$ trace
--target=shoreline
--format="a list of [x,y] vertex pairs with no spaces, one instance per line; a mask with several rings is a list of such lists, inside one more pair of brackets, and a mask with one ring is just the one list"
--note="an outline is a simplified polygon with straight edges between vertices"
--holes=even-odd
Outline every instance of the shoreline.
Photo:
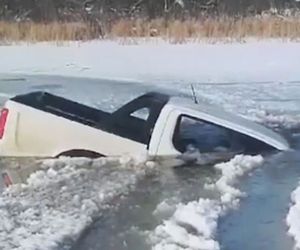
[[261,40],[266,39],[278,39],[296,41],[300,41],[300,19],[296,16],[285,17],[284,16],[265,16],[241,17],[236,18],[230,17],[226,17],[199,19],[194,19],[178,20],[174,19],[166,20],[160,18],[151,20],[137,19],[132,20],[124,18],[112,23],[100,22],[95,23],[81,22],[55,22],[45,23],[23,22],[10,22],[0,21],[0,46],[16,42],[28,42],[32,43],[49,41],[60,43],[70,41],[79,41],[81,42],[95,40],[125,40],[133,43],[137,40],[146,40],[161,39],[174,44],[185,44],[191,41],[196,42],[207,41],[214,43],[221,41],[230,42],[234,41],[245,42],[249,39],[253,38]]

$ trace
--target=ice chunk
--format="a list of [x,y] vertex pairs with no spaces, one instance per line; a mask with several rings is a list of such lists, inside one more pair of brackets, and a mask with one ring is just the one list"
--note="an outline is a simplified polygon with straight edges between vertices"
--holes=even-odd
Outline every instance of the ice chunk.
[[299,185],[296,190],[293,191],[291,195],[291,199],[292,203],[287,216],[286,218],[286,222],[289,228],[288,230],[288,234],[294,238],[295,242],[295,248],[300,249],[300,182]]
[[65,158],[56,160],[47,160],[43,162],[43,169],[32,174],[25,185],[15,185],[6,190],[0,198],[0,250],[13,250],[62,249],[62,244],[68,244],[76,239],[83,229],[87,227],[108,205],[113,205],[119,196],[124,195],[132,189],[139,178],[145,175],[142,163],[136,168],[121,166],[116,159],[97,160],[77,159],[69,159]]
[[240,199],[243,195],[241,191],[234,186],[239,178],[246,173],[256,167],[260,166],[263,162],[263,158],[260,156],[254,156],[238,155],[228,162],[218,164],[214,166],[217,170],[221,172],[221,176],[214,184],[210,184],[209,187],[214,189],[219,192],[221,198],[214,200],[201,198],[197,201],[192,201],[186,204],[178,204],[174,213],[169,219],[164,221],[161,225],[157,226],[155,230],[149,235],[150,242],[153,250],[163,250],[167,249],[186,250],[216,250],[220,249],[220,245],[216,240],[216,234],[219,218],[225,215],[228,210],[237,207]]

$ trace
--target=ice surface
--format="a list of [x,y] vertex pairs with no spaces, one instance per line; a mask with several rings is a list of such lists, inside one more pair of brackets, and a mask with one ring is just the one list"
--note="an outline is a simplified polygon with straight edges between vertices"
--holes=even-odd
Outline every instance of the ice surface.
[[243,43],[221,44],[192,43],[180,45],[173,45],[163,41],[157,40],[152,42],[142,42],[137,45],[127,44],[112,41],[76,42],[68,43],[62,46],[46,43],[0,46],[0,54],[2,59],[0,63],[0,73],[53,74],[68,76],[79,76],[99,78],[122,79],[131,79],[143,81],[169,80],[174,81],[230,82],[247,81],[292,81],[299,80],[300,56],[300,44],[295,42],[265,41]]
[[[207,185],[207,188],[212,188],[219,192],[220,198],[215,200],[211,199],[205,199],[201,198],[197,201],[193,201],[186,204],[179,204],[176,206],[176,210],[170,219],[166,220],[151,233],[149,237],[154,250],[163,250],[174,249],[178,250],[182,249],[195,250],[217,250],[221,248],[216,238],[216,234],[219,218],[224,215],[231,209],[237,208],[240,200],[243,196],[242,192],[234,186],[239,178],[254,168],[259,166],[263,163],[263,159],[260,155],[256,156],[238,155],[231,160],[227,162],[215,165],[215,169],[221,172],[221,176],[215,183]],[[158,209],[162,209],[161,206],[165,207],[161,203]]]
[[291,199],[292,203],[287,216],[286,221],[289,228],[288,230],[288,234],[294,238],[295,242],[295,247],[298,249],[300,249],[300,184],[293,192],[291,195]]
[[[22,82],[21,78],[13,84],[10,74],[59,75],[126,80],[160,86],[190,94],[190,83],[194,84],[198,97],[221,106],[226,109],[275,128],[299,128],[300,120],[300,70],[300,43],[274,41],[249,42],[244,44],[209,44],[203,43],[193,44],[173,45],[160,41],[142,43],[138,45],[121,44],[109,41],[101,42],[71,43],[61,46],[45,43],[0,46],[1,59],[0,64],[0,106],[5,99],[15,94],[14,88],[30,85],[30,82]],[[125,167],[107,174],[115,177],[115,181],[110,180],[100,183],[94,178],[101,178],[107,162],[91,164],[84,162],[47,162],[45,170],[32,175],[25,186],[9,190],[0,199],[0,249],[42,249],[38,244],[43,244],[43,249],[59,248],[59,243],[64,238],[74,238],[90,222],[92,217],[104,208],[107,203],[116,197],[134,183],[139,173]],[[240,199],[244,194],[234,186],[240,176],[262,162],[261,157],[237,156],[234,160],[215,166],[221,173],[221,178],[213,184],[206,185],[207,188],[212,188],[219,192],[220,200],[208,200],[202,199],[186,204],[178,204],[172,217],[157,228],[153,235],[155,249],[200,249],[194,246],[201,242],[202,249],[219,249],[215,234],[218,218],[230,208],[236,207]],[[82,82],[85,92],[76,85],[77,91],[66,88],[67,84],[58,86],[55,80],[46,89],[61,88],[61,93],[66,93],[72,97],[81,97],[88,105],[97,99],[97,106],[102,106],[103,102],[122,103],[122,95],[118,90],[110,95],[104,94],[106,99],[100,99],[94,83]],[[287,220],[290,235],[294,237],[299,248],[300,240],[298,218],[300,214],[298,191],[292,194],[292,204]],[[143,161],[143,157],[137,158],[124,157],[117,163],[123,166],[134,165]],[[157,208],[157,213],[173,213],[172,208],[166,203]],[[77,166],[92,165],[89,170]],[[108,86],[113,89],[114,83]]]
[[0,198],[0,250],[34,250],[61,249],[67,245],[66,243],[72,243],[87,226],[90,225],[94,218],[100,217],[101,213],[105,213],[105,209],[109,209],[117,206],[122,197],[133,188],[135,184],[146,172],[142,162],[138,165],[131,165],[134,160],[128,159],[126,160],[122,159],[120,166],[120,159],[102,159],[98,160],[76,159],[63,158],[59,160],[47,160],[42,163],[41,170],[31,175],[26,184],[13,186],[5,191]]

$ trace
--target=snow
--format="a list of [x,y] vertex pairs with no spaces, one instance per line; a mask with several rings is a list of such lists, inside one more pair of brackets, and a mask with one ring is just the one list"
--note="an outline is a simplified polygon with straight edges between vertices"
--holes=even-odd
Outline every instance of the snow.
[[247,172],[251,171],[255,167],[259,166],[263,163],[263,159],[261,156],[253,157],[252,156],[236,155],[231,161],[224,163],[218,164],[214,167],[222,173],[221,177],[214,185],[210,185],[209,188],[215,188],[220,192],[221,196],[221,202],[224,204],[238,204],[239,198],[243,196],[243,193],[238,189],[234,187],[234,185],[239,177],[243,176]]
[[164,200],[156,206],[156,208],[153,213],[154,215],[158,215],[166,213],[168,213],[173,210],[173,204],[171,204],[175,201]]
[[66,247],[66,242],[72,243],[87,226],[89,226],[94,219],[100,217],[102,213],[105,213],[105,209],[110,209],[118,205],[124,195],[126,195],[134,186],[136,182],[146,174],[143,164],[133,166],[131,160],[122,160],[122,165],[120,165],[120,159],[102,159],[96,160],[63,158],[59,160],[47,160],[42,162],[41,170],[34,173],[30,176],[26,184],[18,185],[13,186],[6,190],[0,198],[0,250],[35,250],[62,249],[62,242]]
[[292,203],[289,210],[288,214],[286,218],[286,222],[288,226],[288,233],[295,241],[295,247],[296,249],[300,249],[300,202],[300,183],[296,190],[295,189],[291,195],[291,201]]
[[57,45],[49,43],[23,44],[4,46],[0,46],[1,61],[0,66],[0,73],[42,74],[115,79],[130,79],[145,82],[152,82],[164,80],[175,81],[229,82],[272,81],[295,81],[300,80],[299,68],[300,64],[300,44],[295,42],[265,41],[243,43],[221,44],[191,43],[180,45],[173,45],[160,40],[144,42],[139,42],[135,45],[114,41],[73,42]]
[[[237,209],[240,200],[244,195],[239,189],[234,186],[237,182],[239,178],[263,163],[263,159],[261,155],[256,156],[238,155],[228,162],[218,164],[214,166],[216,170],[221,171],[221,177],[215,183],[206,185],[206,188],[214,189],[219,192],[220,196],[217,200],[200,198],[198,201],[193,201],[186,204],[181,203],[176,206],[176,210],[170,219],[163,221],[163,223],[157,226],[154,232],[150,233],[149,240],[153,246],[153,250],[183,249],[188,250],[219,250],[220,246],[216,239],[216,234],[218,225],[218,221],[220,217],[225,215],[230,209]],[[157,209],[161,209],[162,202]]]

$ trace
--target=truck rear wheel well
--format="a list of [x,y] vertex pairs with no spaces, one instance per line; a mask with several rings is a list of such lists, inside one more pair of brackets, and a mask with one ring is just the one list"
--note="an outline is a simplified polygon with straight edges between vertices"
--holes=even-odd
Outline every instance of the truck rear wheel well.
[[93,151],[81,149],[75,149],[71,150],[63,152],[56,156],[56,158],[57,158],[61,156],[72,157],[79,157],[94,158],[98,158],[105,157],[105,156],[99,153]]

